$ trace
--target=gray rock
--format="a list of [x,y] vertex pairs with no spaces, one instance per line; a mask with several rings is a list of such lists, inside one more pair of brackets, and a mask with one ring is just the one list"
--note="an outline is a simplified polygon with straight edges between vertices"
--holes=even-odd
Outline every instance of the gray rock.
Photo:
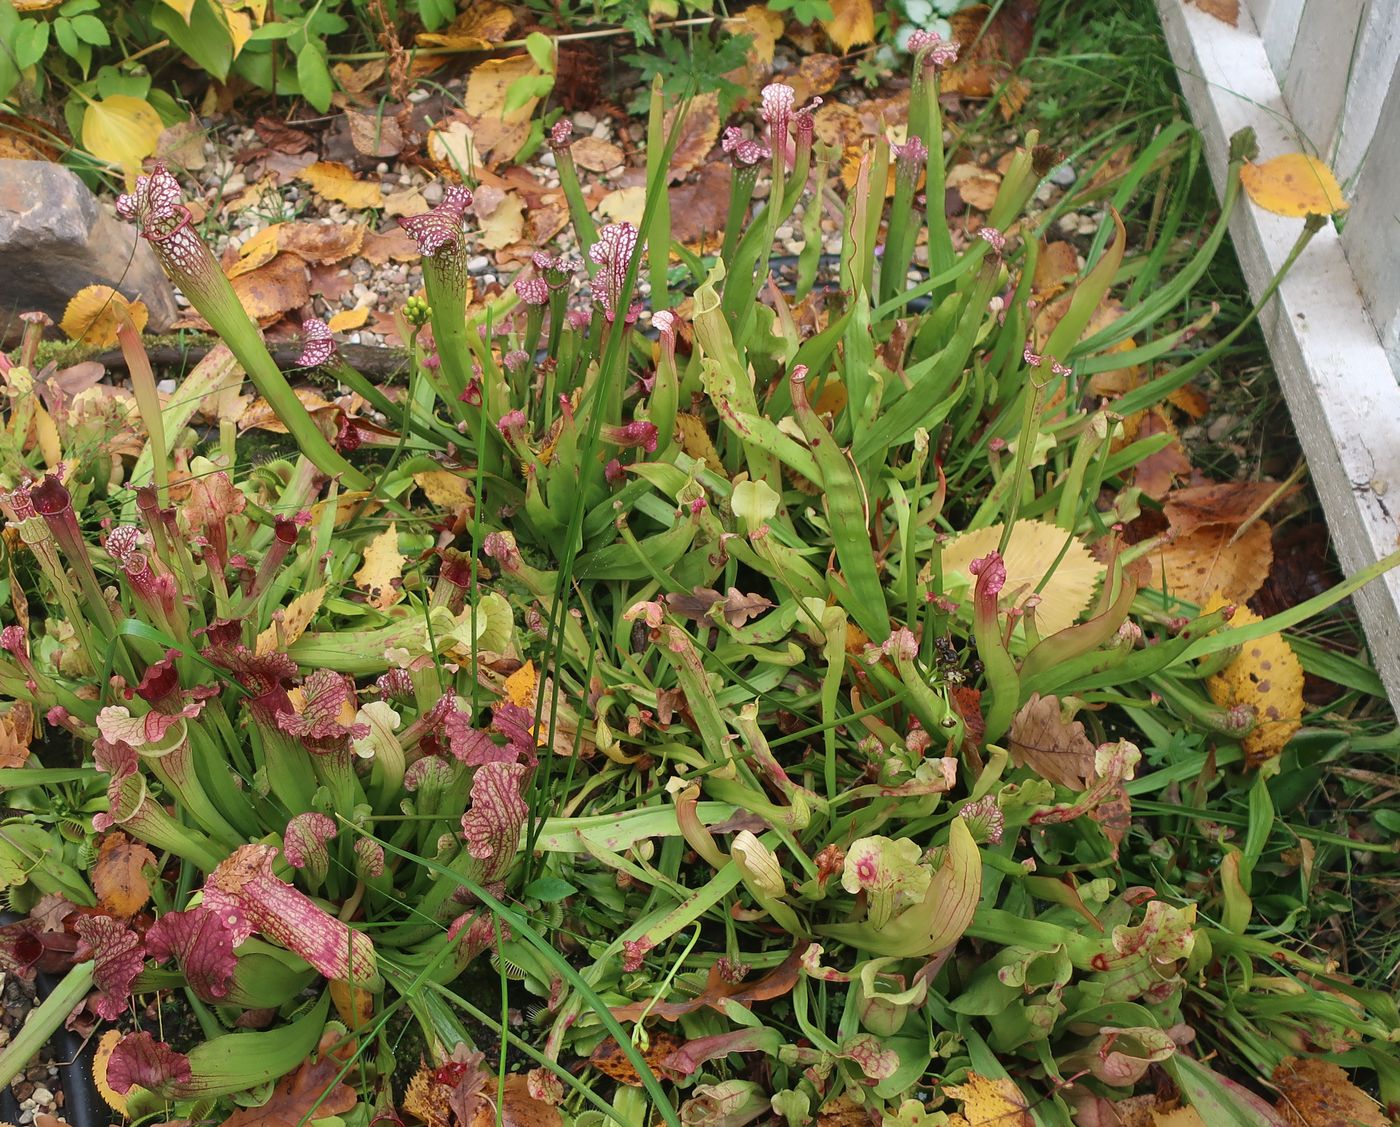
[[71,297],[86,285],[109,284],[130,298],[140,298],[150,311],[148,330],[161,333],[180,316],[171,287],[151,250],[134,225],[126,223],[100,206],[95,196],[72,171],[49,162],[0,159],[0,339],[18,329],[17,314],[40,309],[59,322]]
[[1077,174],[1071,164],[1063,163],[1052,169],[1049,175],[1049,180],[1058,187],[1067,188],[1071,186],[1076,182]]

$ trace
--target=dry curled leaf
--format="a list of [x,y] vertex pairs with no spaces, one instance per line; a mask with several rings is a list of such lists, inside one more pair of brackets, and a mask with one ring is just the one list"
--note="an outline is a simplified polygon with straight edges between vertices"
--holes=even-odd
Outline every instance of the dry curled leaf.
[[948,173],[946,183],[948,187],[957,189],[963,200],[970,206],[982,211],[991,211],[999,194],[1002,177],[996,172],[971,163],[956,164]]
[[1064,720],[1059,699],[1055,696],[1033,693],[1028,701],[1014,716],[1009,737],[1011,755],[1017,766],[1027,766],[1048,781],[1075,791],[1084,790],[1087,780],[1094,775],[1095,747],[1088,738],[1081,722]]
[[[1207,690],[1215,704],[1225,708],[1245,706],[1253,713],[1256,723],[1243,742],[1247,766],[1256,767],[1278,755],[1301,726],[1304,707],[1302,666],[1294,651],[1279,632],[1244,643],[1238,656],[1222,670],[1206,680]],[[1237,606],[1230,625],[1237,627],[1263,621],[1247,608]],[[1203,611],[1210,612],[1226,605],[1227,600],[1217,592],[1204,604]]]
[[514,16],[509,8],[492,0],[479,1],[468,6],[466,11],[440,32],[424,32],[417,35],[416,40],[419,46],[435,47],[458,51],[488,51],[506,38],[514,22]]
[[329,265],[352,257],[358,253],[365,239],[365,228],[358,223],[314,222],[296,222],[277,225],[277,249],[299,256],[309,265]]
[[398,536],[396,523],[391,522],[387,528],[372,540],[364,553],[362,565],[354,575],[356,583],[366,594],[371,604],[381,610],[386,609],[400,598],[401,591],[396,581],[401,579],[404,557],[398,549]]
[[1345,1072],[1337,1065],[1321,1059],[1288,1057],[1274,1071],[1272,1078],[1280,1093],[1276,1108],[1291,1127],[1385,1127],[1389,1120],[1369,1096],[1349,1080]]
[[34,732],[34,715],[32,706],[26,701],[15,701],[0,718],[0,768],[14,768],[23,766],[29,755],[29,751]]
[[1252,201],[1261,208],[1282,216],[1303,217],[1311,214],[1328,215],[1345,210],[1349,206],[1342,197],[1341,189],[1332,170],[1325,162],[1304,153],[1292,153],[1276,157],[1262,164],[1245,163],[1241,170],[1241,183]]
[[517,81],[538,76],[541,72],[529,54],[489,60],[476,65],[468,79],[464,100],[465,111],[473,117],[473,141],[484,162],[492,164],[513,158],[529,137],[531,117],[539,99],[532,96],[510,110],[506,110],[507,95]]
[[466,477],[462,474],[446,470],[428,470],[413,474],[413,480],[423,491],[429,502],[435,506],[454,511],[471,506],[472,500]]
[[156,858],[147,846],[139,842],[135,842],[119,831],[109,831],[102,839],[97,859],[91,873],[92,885],[101,906],[115,917],[127,918],[139,911],[150,898],[150,886],[144,870],[156,865]]
[[60,322],[60,328],[70,339],[79,340],[96,347],[111,347],[116,344],[120,310],[125,309],[139,332],[144,330],[148,320],[148,310],[143,302],[130,300],[111,287],[103,285],[90,285],[79,291],[70,301]]
[[1297,485],[1284,488],[1274,481],[1213,483],[1176,490],[1164,502],[1163,511],[1173,529],[1179,533],[1187,533],[1205,525],[1226,525],[1237,528],[1246,521],[1261,514],[1266,506],[1277,502],[1297,491]]
[[357,179],[349,167],[339,162],[317,161],[299,173],[299,178],[309,185],[316,193],[327,199],[341,202],[354,209],[377,209],[383,205],[383,194],[378,181],[364,181]]

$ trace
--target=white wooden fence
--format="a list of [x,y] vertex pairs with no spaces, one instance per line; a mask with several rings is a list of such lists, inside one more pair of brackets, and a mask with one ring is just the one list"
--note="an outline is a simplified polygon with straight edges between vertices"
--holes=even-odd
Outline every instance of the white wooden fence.
[[1302,146],[1331,163],[1353,204],[1340,241],[1394,368],[1400,373],[1400,3],[1395,0],[1250,0],[1249,6]]
[[[1156,0],[1163,27],[1218,188],[1223,184],[1230,135],[1247,126],[1255,130],[1264,159],[1303,148],[1331,161],[1352,204],[1341,233],[1328,226],[1315,236],[1262,318],[1272,357],[1344,570],[1349,574],[1395,551],[1400,525],[1400,165],[1400,0],[1245,0],[1235,27],[1182,0]],[[1231,222],[1231,234],[1250,289],[1257,296],[1272,279],[1298,236],[1302,220],[1273,216],[1244,200]],[[1355,599],[1375,663],[1393,702],[1400,706],[1400,569],[1358,591]]]

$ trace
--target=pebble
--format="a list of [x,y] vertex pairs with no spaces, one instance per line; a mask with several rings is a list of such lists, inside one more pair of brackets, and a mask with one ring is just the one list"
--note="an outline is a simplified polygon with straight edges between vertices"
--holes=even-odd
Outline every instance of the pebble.
[[410,91],[407,97],[408,101],[412,103],[419,103],[426,100],[430,97],[430,91],[421,88]]
[[1073,185],[1077,179],[1077,175],[1073,167],[1068,163],[1062,163],[1050,171],[1049,178],[1050,182],[1059,187],[1067,188]]
[[573,115],[573,121],[576,128],[582,131],[592,131],[598,123],[597,117],[593,114],[587,111],[579,111]]
[[434,206],[441,201],[443,194],[443,186],[441,181],[433,181],[422,188],[422,195],[427,203]]
[[468,259],[467,266],[468,271],[474,274],[484,271],[489,267],[490,261],[488,257],[483,255],[477,255]]
[[357,257],[351,262],[350,271],[353,278],[362,282],[367,280],[373,275],[373,267],[364,257]]
[[784,224],[777,228],[775,234],[778,239],[786,241],[792,239],[794,234],[794,230],[790,225]]
[[375,172],[381,176],[389,173],[389,165],[385,162],[379,162],[376,166]]
[[44,1106],[54,1103],[54,1094],[44,1087],[36,1087],[33,1092],[32,1096],[37,1106]]
[[173,394],[177,388],[177,382],[173,379],[164,379],[157,382],[157,391],[164,394]]

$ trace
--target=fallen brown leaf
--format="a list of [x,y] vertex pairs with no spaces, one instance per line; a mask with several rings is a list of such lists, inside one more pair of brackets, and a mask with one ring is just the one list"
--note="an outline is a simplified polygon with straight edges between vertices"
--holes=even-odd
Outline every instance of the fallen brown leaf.
[[579,167],[589,171],[601,173],[623,166],[625,155],[622,149],[612,142],[587,135],[573,143],[571,150],[575,164]]
[[356,151],[365,156],[374,158],[395,156],[404,148],[404,139],[400,126],[395,118],[382,114],[363,113],[346,109],[345,114],[348,122],[351,141]]
[[305,263],[296,254],[279,254],[269,262],[255,270],[232,279],[232,285],[248,315],[261,323],[271,323],[288,311],[302,307],[310,299],[309,274]]
[[1350,1081],[1345,1072],[1336,1064],[1318,1059],[1289,1057],[1283,1060],[1275,1070],[1272,1078],[1281,1093],[1276,1109],[1292,1127],[1384,1127],[1389,1122],[1371,1098]]
[[1043,778],[1074,791],[1082,791],[1094,773],[1094,746],[1087,736],[1080,721],[1067,722],[1063,719],[1060,701],[1056,696],[1034,693],[1013,719],[1009,737],[1012,760],[1019,766],[1028,766]]
[[276,1085],[270,1098],[261,1107],[240,1109],[223,1122],[222,1127],[297,1127],[312,1120],[341,1115],[356,1107],[358,1097],[354,1089],[337,1078],[345,1063],[326,1050],[334,1042],[336,1034],[323,1036],[318,1059],[304,1063],[294,1072],[282,1078]]
[[710,969],[706,986],[702,993],[686,1001],[653,1003],[650,999],[611,1009],[618,1021],[637,1021],[645,1013],[673,1021],[707,1006],[722,1013],[725,1005],[731,1003],[746,1005],[783,996],[790,992],[796,984],[806,943],[800,943],[778,967],[755,980],[736,983],[726,981],[715,966]]
[[1163,512],[1172,528],[1179,533],[1189,533],[1204,525],[1227,525],[1237,527],[1249,518],[1259,515],[1272,497],[1275,502],[1297,491],[1296,484],[1280,493],[1280,484],[1271,482],[1229,482],[1216,483],[1175,490],[1163,505]]
[[1264,521],[1258,520],[1235,541],[1236,526],[1214,524],[1201,527],[1175,539],[1148,557],[1153,567],[1153,587],[1165,586],[1168,592],[1185,600],[1202,604],[1212,591],[1219,590],[1232,601],[1244,602],[1262,586],[1272,564],[1272,528]]
[[102,837],[97,859],[91,871],[92,885],[101,906],[115,917],[128,918],[141,909],[150,898],[150,886],[143,870],[156,864],[156,857],[146,845],[133,841],[120,831],[111,830]]
[[[642,1082],[636,1069],[613,1037],[606,1037],[595,1049],[588,1059],[590,1065],[612,1079],[633,1087],[642,1087]],[[640,1053],[654,1074],[665,1075],[661,1061],[683,1047],[684,1042],[674,1034],[666,1031],[650,1033],[648,1045]]]
[[[682,179],[705,162],[718,139],[720,127],[717,92],[708,92],[694,98],[684,119],[668,171],[668,182],[673,183]],[[679,106],[665,116],[664,133],[669,138]]]

